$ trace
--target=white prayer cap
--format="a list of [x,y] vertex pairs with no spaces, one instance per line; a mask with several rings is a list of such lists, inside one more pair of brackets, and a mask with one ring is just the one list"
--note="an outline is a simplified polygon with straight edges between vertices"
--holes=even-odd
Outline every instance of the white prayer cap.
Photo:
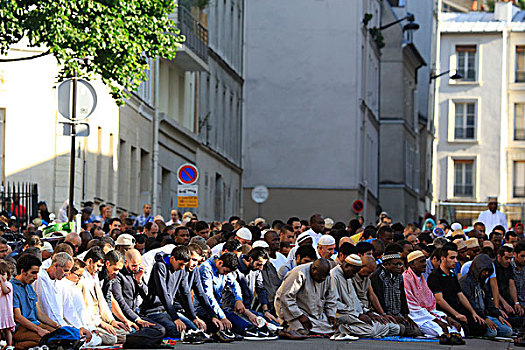
[[362,259],[356,254],[352,254],[348,256],[345,259],[346,262],[354,266],[362,266]]
[[269,248],[269,246],[267,242],[262,240],[257,240],[259,241],[254,242],[252,246],[252,248],[262,247],[263,248]]
[[318,243],[318,245],[326,246],[335,245],[336,243],[335,239],[333,236],[329,235],[322,235],[319,240]]
[[333,219],[328,217],[329,218],[325,218],[324,222],[325,224],[325,228],[329,229],[333,229],[332,228],[334,224],[335,223]]
[[462,225],[461,224],[456,222],[455,224],[454,222],[451,226],[452,231],[462,230],[460,229],[462,229]]
[[54,250],[53,247],[50,242],[46,241],[43,244],[42,251],[46,251],[50,253],[53,253]]
[[252,238],[252,234],[250,230],[244,227],[236,231],[236,236],[242,239],[249,240],[253,239]]
[[300,244],[301,243],[305,240],[309,238],[311,238],[310,234],[306,232],[301,233],[299,236],[298,236],[296,240],[296,244]]

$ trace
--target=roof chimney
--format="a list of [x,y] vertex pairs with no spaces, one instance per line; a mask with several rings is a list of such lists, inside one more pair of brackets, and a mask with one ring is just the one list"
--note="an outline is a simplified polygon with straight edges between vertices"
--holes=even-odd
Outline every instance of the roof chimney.
[[494,17],[495,18],[493,19],[507,22],[511,22],[513,17],[518,10],[518,8],[514,6],[512,2],[510,1],[501,1],[501,0],[495,3]]

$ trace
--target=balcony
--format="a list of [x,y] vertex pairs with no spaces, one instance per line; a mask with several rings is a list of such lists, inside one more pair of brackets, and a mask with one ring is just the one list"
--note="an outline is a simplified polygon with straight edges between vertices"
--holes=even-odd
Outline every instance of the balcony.
[[194,18],[189,10],[183,6],[178,6],[175,13],[169,16],[177,25],[181,32],[185,37],[182,47],[178,49],[174,62],[186,71],[208,71],[208,31],[201,23]]

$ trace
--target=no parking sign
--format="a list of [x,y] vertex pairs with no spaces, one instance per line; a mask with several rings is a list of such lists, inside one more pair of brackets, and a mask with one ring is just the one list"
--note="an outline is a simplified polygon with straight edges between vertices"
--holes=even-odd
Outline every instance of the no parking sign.
[[191,185],[196,183],[199,177],[199,172],[197,168],[197,167],[192,164],[187,163],[180,166],[177,171],[177,177],[179,182],[184,185]]

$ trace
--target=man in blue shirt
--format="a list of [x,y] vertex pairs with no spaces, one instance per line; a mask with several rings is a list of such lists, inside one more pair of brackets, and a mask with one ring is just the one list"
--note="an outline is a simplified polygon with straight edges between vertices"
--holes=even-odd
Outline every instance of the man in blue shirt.
[[145,204],[143,208],[143,212],[144,214],[137,217],[133,226],[135,228],[140,227],[144,227],[147,222],[153,222],[154,218],[151,214],[152,208],[150,204]]
[[39,311],[37,304],[37,295],[31,285],[37,280],[41,262],[37,256],[29,253],[23,253],[19,258],[17,262],[17,276],[12,280],[13,290],[13,300],[14,316],[17,326],[14,336],[14,340],[17,348],[29,348],[37,346],[43,336],[59,327],[57,323],[53,321],[45,314]]
[[[213,256],[207,260],[200,266],[198,270],[205,295],[213,311],[218,317],[224,329],[228,330],[232,328],[232,324],[228,319],[222,307],[222,294],[225,287],[229,287],[232,291],[234,302],[234,312],[244,313],[245,309],[239,285],[229,273],[238,269],[238,259],[235,254],[227,252],[223,254],[219,257]],[[197,314],[206,322],[209,333],[215,333],[220,329],[212,321],[205,309],[200,304],[197,308]]]

